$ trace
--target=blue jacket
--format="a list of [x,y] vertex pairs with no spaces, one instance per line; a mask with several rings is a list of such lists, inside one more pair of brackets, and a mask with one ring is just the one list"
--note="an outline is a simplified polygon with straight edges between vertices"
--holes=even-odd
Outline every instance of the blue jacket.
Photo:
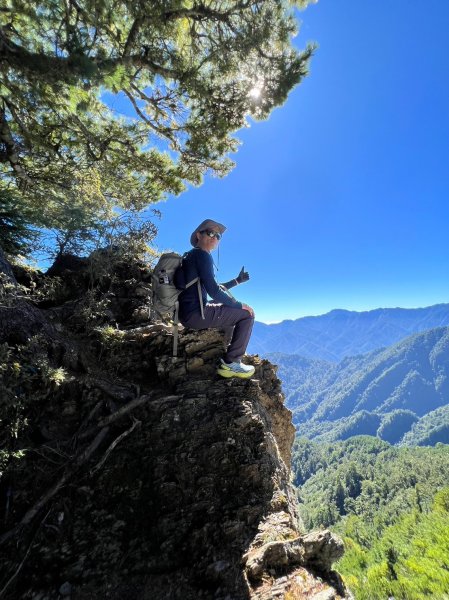
[[[202,297],[204,306],[206,304],[208,295],[214,302],[241,309],[243,304],[235,300],[228,295],[219,286],[214,275],[214,266],[211,254],[199,248],[194,248],[184,256],[182,265],[186,284],[198,277],[200,278]],[[193,285],[182,292],[179,297],[180,311],[180,318],[184,319],[194,312],[201,312],[200,303],[198,295],[197,285]],[[221,285],[227,289],[233,287],[237,284],[236,280],[232,280]]]

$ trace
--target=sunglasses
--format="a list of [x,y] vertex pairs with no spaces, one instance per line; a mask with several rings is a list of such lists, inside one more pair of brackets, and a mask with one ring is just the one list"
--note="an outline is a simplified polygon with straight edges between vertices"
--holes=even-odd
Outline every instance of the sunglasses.
[[214,237],[219,241],[221,238],[221,234],[217,232],[209,230],[204,230],[200,231],[200,234],[204,234],[211,238],[215,238]]

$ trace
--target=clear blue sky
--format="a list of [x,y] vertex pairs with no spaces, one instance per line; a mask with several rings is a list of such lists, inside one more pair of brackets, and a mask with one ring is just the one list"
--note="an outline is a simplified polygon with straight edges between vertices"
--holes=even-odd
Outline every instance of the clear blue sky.
[[159,224],[158,248],[186,251],[191,231],[205,218],[213,218],[229,226],[221,243],[219,281],[234,277],[244,264],[252,279],[234,291],[237,298],[253,306],[258,320],[269,322],[323,313],[335,308],[367,310],[379,307],[416,307],[449,302],[449,0],[400,0],[376,2],[321,0],[298,15],[303,24],[295,42],[301,49],[308,40],[320,44],[311,64],[310,75],[271,116],[267,122],[256,123],[238,134],[243,143],[235,158],[237,166],[226,179],[207,178],[203,185],[157,206],[164,215]]

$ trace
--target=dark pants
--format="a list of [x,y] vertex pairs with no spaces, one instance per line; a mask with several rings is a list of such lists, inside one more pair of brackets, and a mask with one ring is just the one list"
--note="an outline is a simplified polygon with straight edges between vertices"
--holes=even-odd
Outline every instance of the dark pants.
[[193,313],[185,319],[181,318],[181,323],[185,326],[194,329],[221,328],[228,328],[233,327],[233,332],[231,341],[223,360],[227,362],[235,362],[239,361],[246,351],[253,327],[254,319],[247,310],[235,308],[220,304],[206,304],[204,307],[204,313],[205,319],[202,318],[200,313]]

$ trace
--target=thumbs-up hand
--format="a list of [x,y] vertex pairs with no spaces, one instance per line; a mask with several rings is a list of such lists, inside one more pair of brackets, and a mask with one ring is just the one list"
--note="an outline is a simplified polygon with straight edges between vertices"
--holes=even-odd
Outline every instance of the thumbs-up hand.
[[244,269],[244,266],[242,266],[242,268],[239,274],[236,278],[236,280],[238,284],[248,281],[250,277],[248,271],[247,273]]

